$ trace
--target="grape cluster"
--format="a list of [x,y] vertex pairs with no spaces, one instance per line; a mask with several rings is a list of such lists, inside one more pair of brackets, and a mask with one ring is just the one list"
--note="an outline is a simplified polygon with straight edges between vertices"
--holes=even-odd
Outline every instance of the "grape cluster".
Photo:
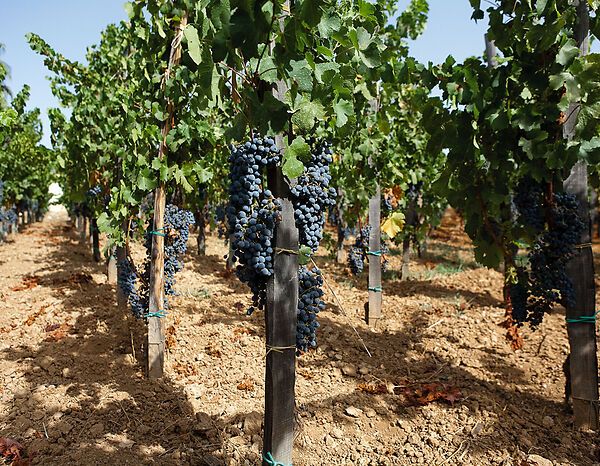
[[8,223],[17,223],[18,217],[18,216],[14,208],[10,208],[12,209],[8,209],[5,213],[5,218]]
[[99,197],[101,193],[102,189],[99,185],[95,185],[88,190],[85,195],[85,199],[81,205],[81,211],[82,215],[88,218],[92,218],[94,215],[94,208]]
[[295,222],[299,232],[299,243],[310,248],[314,253],[317,249],[323,236],[325,220],[325,213],[328,208],[335,205],[336,190],[329,186],[331,179],[329,167],[332,161],[332,151],[327,141],[316,145],[313,141],[310,161],[305,162],[305,170],[291,190],[293,203],[295,211]]
[[518,220],[522,225],[530,227],[539,232],[544,229],[545,222],[543,205],[544,193],[543,185],[528,178],[524,178],[517,186],[513,198],[513,202],[518,214]]
[[324,294],[322,288],[323,282],[323,278],[320,270],[316,267],[310,268],[301,265],[298,272],[299,294],[297,316],[296,345],[299,352],[304,352],[311,348],[316,347],[316,331],[319,326],[317,319],[317,313],[325,308],[325,304],[322,298]]
[[[182,257],[186,254],[189,235],[190,226],[195,224],[195,220],[192,212],[179,208],[175,205],[169,204],[165,208],[164,227],[165,240],[164,249],[164,254],[165,258],[164,263],[165,296],[172,295],[176,295],[175,286],[175,274],[183,269],[183,264]],[[146,238],[151,241],[151,234],[149,233]]]
[[511,286],[511,296],[513,311],[513,318],[519,323],[529,322],[532,327],[538,326],[543,321],[543,316],[551,310],[554,305],[558,303],[564,306],[573,306],[575,302],[575,294],[573,284],[566,270],[567,262],[573,257],[575,245],[579,242],[580,236],[585,227],[584,223],[578,215],[578,203],[576,197],[567,193],[558,193],[553,195],[553,204],[547,207],[550,211],[548,228],[542,231],[533,243],[529,252],[529,271],[522,268],[518,271],[518,282]]
[[393,210],[393,206],[392,201],[390,196],[384,195],[381,199],[381,207],[383,212],[387,214],[391,213]]
[[236,147],[232,147],[229,159],[230,171],[229,204],[227,210],[227,218],[234,256],[233,261],[238,262],[236,273],[239,279],[250,287],[253,296],[252,305],[246,312],[250,315],[256,308],[264,309],[266,302],[266,284],[273,271],[273,238],[276,224],[280,217],[280,205],[269,189],[265,189],[264,182],[265,171],[268,166],[276,166],[280,161],[280,151],[271,137],[262,138],[256,135],[249,141]]
[[227,210],[226,205],[220,204],[215,207],[215,220],[217,224],[217,232],[219,240],[225,238],[226,245],[228,241],[227,232],[226,218]]
[[[118,281],[119,285],[128,298],[134,316],[139,318],[147,314],[149,306],[150,261],[153,235],[157,233],[164,234],[164,292],[165,296],[164,309],[168,308],[167,296],[176,295],[175,286],[175,274],[183,269],[182,256],[186,254],[189,235],[189,227],[195,223],[193,214],[189,211],[181,209],[174,205],[170,204],[165,207],[164,228],[161,232],[146,231],[145,239],[146,257],[141,275],[139,277],[133,265],[129,259],[118,262]],[[150,218],[149,225],[153,226],[153,218]],[[136,288],[138,277],[141,284]]]
[[[331,178],[329,167],[333,160],[331,147],[328,142],[309,141],[312,147],[310,160],[304,163],[305,169],[303,174],[297,178],[297,183],[291,188],[292,200],[295,212],[295,223],[299,233],[299,245],[308,246],[312,253],[316,252],[322,239],[325,222],[326,211],[335,205],[336,190],[330,186]],[[296,345],[300,353],[316,346],[316,330],[319,326],[317,319],[317,313],[325,307],[322,288],[323,280],[321,273],[317,267],[309,268],[303,265],[299,269],[299,300],[298,298]]]
[[423,187],[423,183],[424,182],[420,181],[418,182],[409,184],[408,188],[405,193],[408,200],[410,201],[414,201],[418,198],[421,193]]
[[127,298],[131,308],[132,314],[137,318],[141,318],[146,314],[148,307],[148,288],[143,286],[137,287],[138,275],[132,262],[127,258],[117,262],[117,284]]
[[[353,275],[360,275],[364,270],[365,263],[368,259],[370,249],[369,248],[369,239],[371,231],[371,225],[366,225],[360,229],[359,233],[356,237],[354,245],[350,249],[348,255],[348,265]],[[382,256],[382,270],[385,271],[388,265],[388,261],[385,256],[389,251],[389,249],[386,242],[382,239],[380,243],[380,249]]]

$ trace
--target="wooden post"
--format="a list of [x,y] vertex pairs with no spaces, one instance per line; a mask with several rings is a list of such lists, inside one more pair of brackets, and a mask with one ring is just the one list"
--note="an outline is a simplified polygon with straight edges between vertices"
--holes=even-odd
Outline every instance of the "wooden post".
[[198,212],[197,219],[197,255],[206,255],[206,217],[207,215],[206,210],[204,207]]
[[80,243],[85,244],[87,239],[88,219],[86,216],[83,216],[82,228],[80,234]]
[[[280,168],[270,170],[268,181],[269,186],[281,205],[281,219],[276,226],[273,240],[274,248],[274,272],[267,282],[267,303],[265,311],[266,341],[265,404],[263,451],[263,466],[272,465],[271,459],[278,464],[291,465],[294,436],[295,380],[295,355],[298,296],[298,254],[277,253],[278,250],[299,251],[299,234],[295,224],[294,211],[289,186],[282,173]],[[288,88],[284,81],[278,81],[273,90],[274,98],[284,102]],[[284,148],[284,138],[281,134],[276,136],[276,144],[283,152]],[[286,12],[290,12],[290,1],[286,0],[283,5]],[[283,18],[279,24],[283,32]]]
[[[148,319],[147,347],[148,353],[147,369],[148,377],[153,379],[162,377],[164,372],[164,356],[165,342],[163,318],[152,315],[164,311],[164,238],[160,233],[164,230],[164,216],[166,204],[166,192],[164,182],[160,181],[154,196],[153,231],[159,234],[152,234],[152,249],[150,265],[150,284],[149,311],[151,315]],[[187,24],[187,15],[184,14],[177,28],[176,33],[171,45],[168,67],[165,73],[164,81],[168,80],[172,70],[181,60],[181,42],[183,34],[183,30]],[[167,103],[167,118],[161,129],[162,137],[158,152],[158,158],[162,159],[166,156],[168,148],[166,141],[169,132],[174,125],[174,103],[169,99]]]
[[[591,246],[591,223],[589,209],[587,164],[581,160],[573,168],[564,183],[565,191],[576,196],[579,202],[578,213],[586,226],[580,237],[580,247],[576,248],[574,258],[567,264],[567,270],[575,289],[575,306],[566,308],[567,326],[570,348],[570,373],[575,427],[584,430],[598,430],[598,366],[595,324],[568,321],[584,317],[592,318],[595,314],[595,289],[593,256]],[[589,53],[589,14],[587,2],[581,0],[578,5],[578,24],[576,30],[576,38],[582,54]],[[574,137],[576,121],[579,105],[572,103],[567,114],[573,115],[564,125],[564,136],[569,139]]]
[[107,263],[107,282],[110,284],[117,284],[117,273],[118,275],[117,267],[116,248],[113,248],[110,252],[109,257]]
[[[377,254],[369,254],[369,275],[368,279],[369,295],[369,301],[366,314],[366,321],[368,325],[376,325],[378,321],[382,316],[381,308],[382,304],[381,256]],[[369,250],[376,253],[381,250],[381,232],[380,228],[381,216],[381,191],[379,185],[377,185],[376,192],[374,196],[369,200],[369,223],[371,227],[369,242]]]
[[[266,360],[265,385],[265,406],[263,456],[271,455],[274,460],[285,465],[292,465],[292,454],[294,434],[295,382],[295,354],[298,295],[298,256],[294,254],[284,253],[274,255],[274,273],[267,284],[267,304],[265,314],[267,355]],[[293,204],[289,199],[289,188],[278,168],[276,175],[271,178],[269,186],[273,186],[272,190],[281,203],[281,219],[276,228],[274,240],[275,250],[281,249],[298,251],[298,231],[295,225]],[[276,138],[278,147],[282,147],[283,138]],[[263,466],[267,466],[272,463],[263,460]]]
[[[403,242],[401,269],[401,280],[406,280],[409,278],[411,245],[411,235],[406,235]],[[405,222],[405,226],[409,226],[415,228],[418,226],[417,210],[417,198],[409,200],[407,208]]]
[[90,225],[92,240],[92,244],[93,258],[95,262],[100,262],[101,258],[101,255],[99,239],[99,231],[97,223],[97,218],[93,217],[91,220]]
[[[337,264],[344,264],[346,261],[346,255],[344,249],[345,233],[343,217],[343,213],[339,200],[335,207],[337,218],[337,237],[336,260]],[[340,199],[343,194],[341,188],[338,188],[338,199]]]

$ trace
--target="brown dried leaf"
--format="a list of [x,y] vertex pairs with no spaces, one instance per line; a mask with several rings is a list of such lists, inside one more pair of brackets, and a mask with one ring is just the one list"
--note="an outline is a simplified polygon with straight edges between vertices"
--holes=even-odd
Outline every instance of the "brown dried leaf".
[[357,390],[366,393],[374,395],[375,394],[384,394],[388,393],[388,388],[385,383],[375,384],[363,382],[357,385]]
[[306,369],[298,369],[298,374],[299,374],[304,378],[308,380],[313,379],[315,375]]
[[61,340],[65,338],[69,333],[71,329],[70,325],[66,323],[60,324],[51,324],[46,326],[45,331],[49,334],[45,341],[52,341],[56,342]]
[[28,326],[31,326],[40,315],[42,315],[49,306],[50,305],[46,305],[41,307],[38,311],[32,314],[25,320],[24,324]]
[[221,353],[218,349],[211,345],[210,345],[206,347],[205,346],[205,350],[208,355],[215,357],[221,358]]
[[30,275],[27,275],[22,278],[22,282],[21,285],[17,285],[10,290],[17,292],[18,291],[23,291],[28,290],[34,288],[38,286],[38,283],[39,277]]
[[0,437],[0,456],[6,460],[10,460],[12,465],[18,464],[22,466],[29,464],[29,460],[24,459],[25,449],[20,443],[13,439],[5,437]]
[[198,373],[195,367],[195,366],[190,363],[182,364],[184,363],[175,363],[173,366],[174,371],[178,373],[179,375],[184,376],[194,376],[198,375]]
[[254,389],[254,381],[251,379],[247,378],[237,385],[237,389],[239,390],[248,391],[253,391]]

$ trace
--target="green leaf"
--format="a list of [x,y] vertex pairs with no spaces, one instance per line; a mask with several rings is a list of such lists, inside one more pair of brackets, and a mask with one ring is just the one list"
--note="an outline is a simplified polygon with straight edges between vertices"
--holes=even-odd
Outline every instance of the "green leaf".
[[317,101],[304,101],[297,110],[291,117],[292,124],[296,127],[297,131],[302,132],[306,132],[312,129],[316,121],[324,118],[325,112],[323,105]]
[[283,174],[289,179],[293,179],[298,177],[304,173],[304,164],[299,160],[303,159],[307,160],[310,156],[310,147],[306,142],[303,137],[296,137],[292,142],[287,149],[284,150],[282,169]]
[[303,245],[299,247],[298,259],[299,265],[303,266],[308,264],[309,263],[311,259],[312,251],[310,247]]
[[564,44],[561,48],[558,53],[556,58],[556,62],[564,66],[566,66],[576,57],[580,54],[580,51],[576,44],[574,40],[571,39]]
[[333,109],[336,115],[336,127],[343,127],[348,121],[348,117],[354,113],[353,103],[344,99],[340,99],[334,104]]
[[198,33],[195,27],[191,25],[187,25],[183,32],[188,44],[188,52],[190,56],[196,65],[200,64],[202,60],[202,54],[200,46],[200,40],[198,36]]

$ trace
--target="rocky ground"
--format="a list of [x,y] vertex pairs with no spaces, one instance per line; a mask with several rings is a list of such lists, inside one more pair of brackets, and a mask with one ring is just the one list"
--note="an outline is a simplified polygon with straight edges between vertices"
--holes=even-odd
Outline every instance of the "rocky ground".
[[[0,436],[18,440],[35,465],[257,465],[260,461],[264,376],[264,326],[261,312],[245,318],[248,290],[224,270],[225,247],[220,239],[209,236],[206,257],[189,254],[177,285],[181,295],[172,300],[172,310],[166,321],[168,338],[167,377],[157,382],[143,378],[143,327],[116,306],[115,285],[108,283],[105,265],[92,263],[89,245],[80,243],[63,212],[54,212],[0,246]],[[573,431],[571,414],[565,407],[562,365],[568,349],[563,314],[550,315],[536,333],[524,329],[525,349],[512,352],[502,330],[501,274],[474,264],[471,247],[455,217],[449,215],[429,243],[427,253],[413,264],[410,281],[397,281],[401,255],[392,252],[384,290],[383,320],[372,330],[363,323],[366,277],[355,278],[323,253],[316,259],[343,305],[339,308],[328,291],[328,309],[322,313],[319,349],[298,359],[297,398],[299,429],[295,445],[294,465],[600,465],[597,435]],[[372,356],[364,350],[352,327],[358,331]]]

